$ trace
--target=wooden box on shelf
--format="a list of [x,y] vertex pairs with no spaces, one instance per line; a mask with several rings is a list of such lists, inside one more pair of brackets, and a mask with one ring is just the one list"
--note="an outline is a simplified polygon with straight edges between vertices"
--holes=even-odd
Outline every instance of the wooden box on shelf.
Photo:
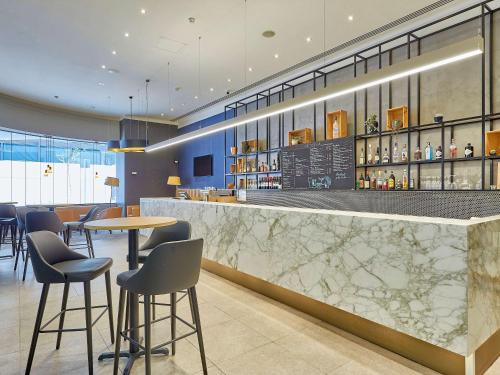
[[294,139],[298,139],[298,144],[307,144],[312,142],[312,129],[308,128],[304,128],[304,129],[295,130],[288,132],[288,144],[289,146],[293,145],[292,140]]
[[238,173],[242,173],[246,172],[246,160],[243,158],[238,158],[237,161],[236,168],[236,172]]
[[334,139],[333,127],[335,120],[337,120],[339,132],[338,138],[346,137],[348,132],[347,119],[347,112],[343,110],[338,110],[336,111],[327,113],[327,121],[326,123],[327,127],[326,132],[326,139],[329,140]]
[[500,130],[495,130],[493,131],[487,131],[485,134],[485,156],[489,156],[491,150],[495,150],[496,154],[496,155],[500,155]]
[[405,106],[401,106],[399,107],[391,108],[387,110],[387,119],[386,126],[387,130],[399,130],[397,129],[393,129],[393,122],[396,120],[400,120],[401,124],[399,128],[407,128],[408,126],[408,108]]
[[258,140],[256,139],[252,139],[248,140],[245,140],[241,142],[241,152],[245,154],[246,153],[253,153],[259,151],[260,151],[260,145]]

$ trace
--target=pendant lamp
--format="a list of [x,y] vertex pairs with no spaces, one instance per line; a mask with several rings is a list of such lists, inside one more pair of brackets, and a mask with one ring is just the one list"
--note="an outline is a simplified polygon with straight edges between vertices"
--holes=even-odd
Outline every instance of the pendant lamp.
[[[119,143],[120,147],[119,152],[144,152],[147,145],[147,140],[139,138],[134,139],[132,138],[126,138],[126,134],[125,136],[121,138]],[[129,96],[130,102],[130,126],[132,126],[133,122],[132,104],[133,96]],[[138,128],[138,134],[139,132],[139,128],[140,124],[138,120],[137,126]]]

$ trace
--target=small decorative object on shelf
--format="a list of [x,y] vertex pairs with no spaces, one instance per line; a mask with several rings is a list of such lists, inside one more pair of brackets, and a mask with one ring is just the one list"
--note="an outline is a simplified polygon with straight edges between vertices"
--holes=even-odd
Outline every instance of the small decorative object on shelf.
[[404,144],[401,152],[401,160],[402,162],[406,162],[408,159],[408,153],[406,144]]
[[394,163],[398,163],[399,161],[399,153],[398,144],[397,140],[394,144],[393,150],[393,154],[392,161]]
[[474,149],[471,143],[467,143],[466,148],[465,146],[464,157],[467,158],[472,158],[474,155]]
[[312,129],[308,128],[304,128],[304,129],[289,131],[288,136],[289,145],[306,144],[308,144],[312,142]]
[[364,189],[364,177],[362,171],[359,178],[360,179],[356,181],[356,189]]
[[396,184],[395,177],[393,171],[391,171],[391,173],[388,179],[388,190],[395,190],[395,182]]
[[380,154],[379,147],[377,147],[376,153],[374,159],[374,164],[376,164],[376,165],[380,164]]
[[450,153],[450,158],[457,158],[458,150],[454,139],[452,137],[451,142],[449,147]]
[[425,160],[433,160],[433,148],[429,140],[425,149]]
[[300,137],[296,136],[295,136],[291,138],[291,145],[298,145],[300,141]]
[[403,170],[403,174],[402,189],[404,190],[408,190],[408,177],[406,169]]
[[374,134],[378,132],[379,130],[379,125],[377,120],[377,116],[374,114],[370,114],[365,122],[365,130],[366,134]]
[[387,148],[385,148],[384,153],[382,159],[382,164],[388,164],[390,161],[390,159]]
[[496,156],[496,150],[495,149],[491,149],[489,153],[490,156]]
[[328,140],[335,139],[347,136],[347,112],[343,110],[338,110],[336,111],[327,113],[326,124],[326,139]]
[[364,165],[365,163],[364,148],[361,148],[360,156],[359,159],[359,163],[360,165]]
[[372,164],[373,164],[372,147],[371,143],[370,145],[369,143],[368,147],[367,164],[371,165]]
[[238,151],[238,147],[234,146],[235,147],[231,147],[230,150],[231,155],[235,156],[236,155]]
[[253,139],[249,140],[246,140],[241,142],[241,149],[242,153],[254,153],[258,151],[259,151],[259,143],[257,139]]
[[387,130],[397,131],[403,128],[408,128],[408,110],[406,106],[402,106],[393,108],[387,110]]
[[443,114],[437,113],[434,116],[434,122],[437,123],[442,123],[443,121]]
[[443,158],[443,153],[441,145],[439,145],[436,150],[435,155],[436,160],[439,160]]
[[236,164],[231,164],[230,167],[230,173],[235,173],[236,171]]
[[418,145],[414,153],[414,160],[418,161],[422,159],[422,152],[419,146]]

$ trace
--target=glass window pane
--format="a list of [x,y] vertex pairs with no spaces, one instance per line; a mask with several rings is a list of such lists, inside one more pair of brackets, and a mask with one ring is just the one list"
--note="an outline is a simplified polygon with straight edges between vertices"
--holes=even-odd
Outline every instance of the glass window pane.
[[25,151],[26,161],[25,165],[26,171],[26,204],[40,204],[40,182],[41,184],[40,175],[40,136],[26,135],[26,146]]
[[52,158],[52,141],[50,137],[46,137],[41,140],[40,156],[41,156],[40,170],[41,174],[41,204],[54,204],[54,178]]
[[80,167],[81,151],[80,142],[70,141],[68,143],[68,150],[69,154],[68,159],[68,203],[82,203],[80,195],[81,189],[80,180],[81,182],[80,173]]
[[19,205],[26,205],[26,145],[26,134],[12,133],[12,200]]
[[54,190],[54,204],[68,204],[68,153],[69,155],[68,146],[68,141],[60,139],[55,139],[53,143],[53,168]]
[[12,153],[11,134],[12,133],[0,130],[0,197],[0,202],[8,202],[12,201],[12,183],[11,179],[12,173]]

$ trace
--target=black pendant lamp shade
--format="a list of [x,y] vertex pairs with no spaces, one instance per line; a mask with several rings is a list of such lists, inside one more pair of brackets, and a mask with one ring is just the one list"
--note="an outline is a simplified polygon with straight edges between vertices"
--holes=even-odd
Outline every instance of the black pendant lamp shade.
[[[121,152],[144,152],[148,144],[147,139],[142,139],[138,138],[134,139],[126,137],[126,131],[123,131],[122,136],[120,140],[111,140],[107,142],[108,151]],[[133,123],[132,106],[132,101],[133,97],[129,95],[130,103],[130,127]],[[137,125],[139,132],[139,121]]]
[[109,140],[107,143],[107,150],[113,152],[119,152],[120,150],[120,141],[118,140]]

